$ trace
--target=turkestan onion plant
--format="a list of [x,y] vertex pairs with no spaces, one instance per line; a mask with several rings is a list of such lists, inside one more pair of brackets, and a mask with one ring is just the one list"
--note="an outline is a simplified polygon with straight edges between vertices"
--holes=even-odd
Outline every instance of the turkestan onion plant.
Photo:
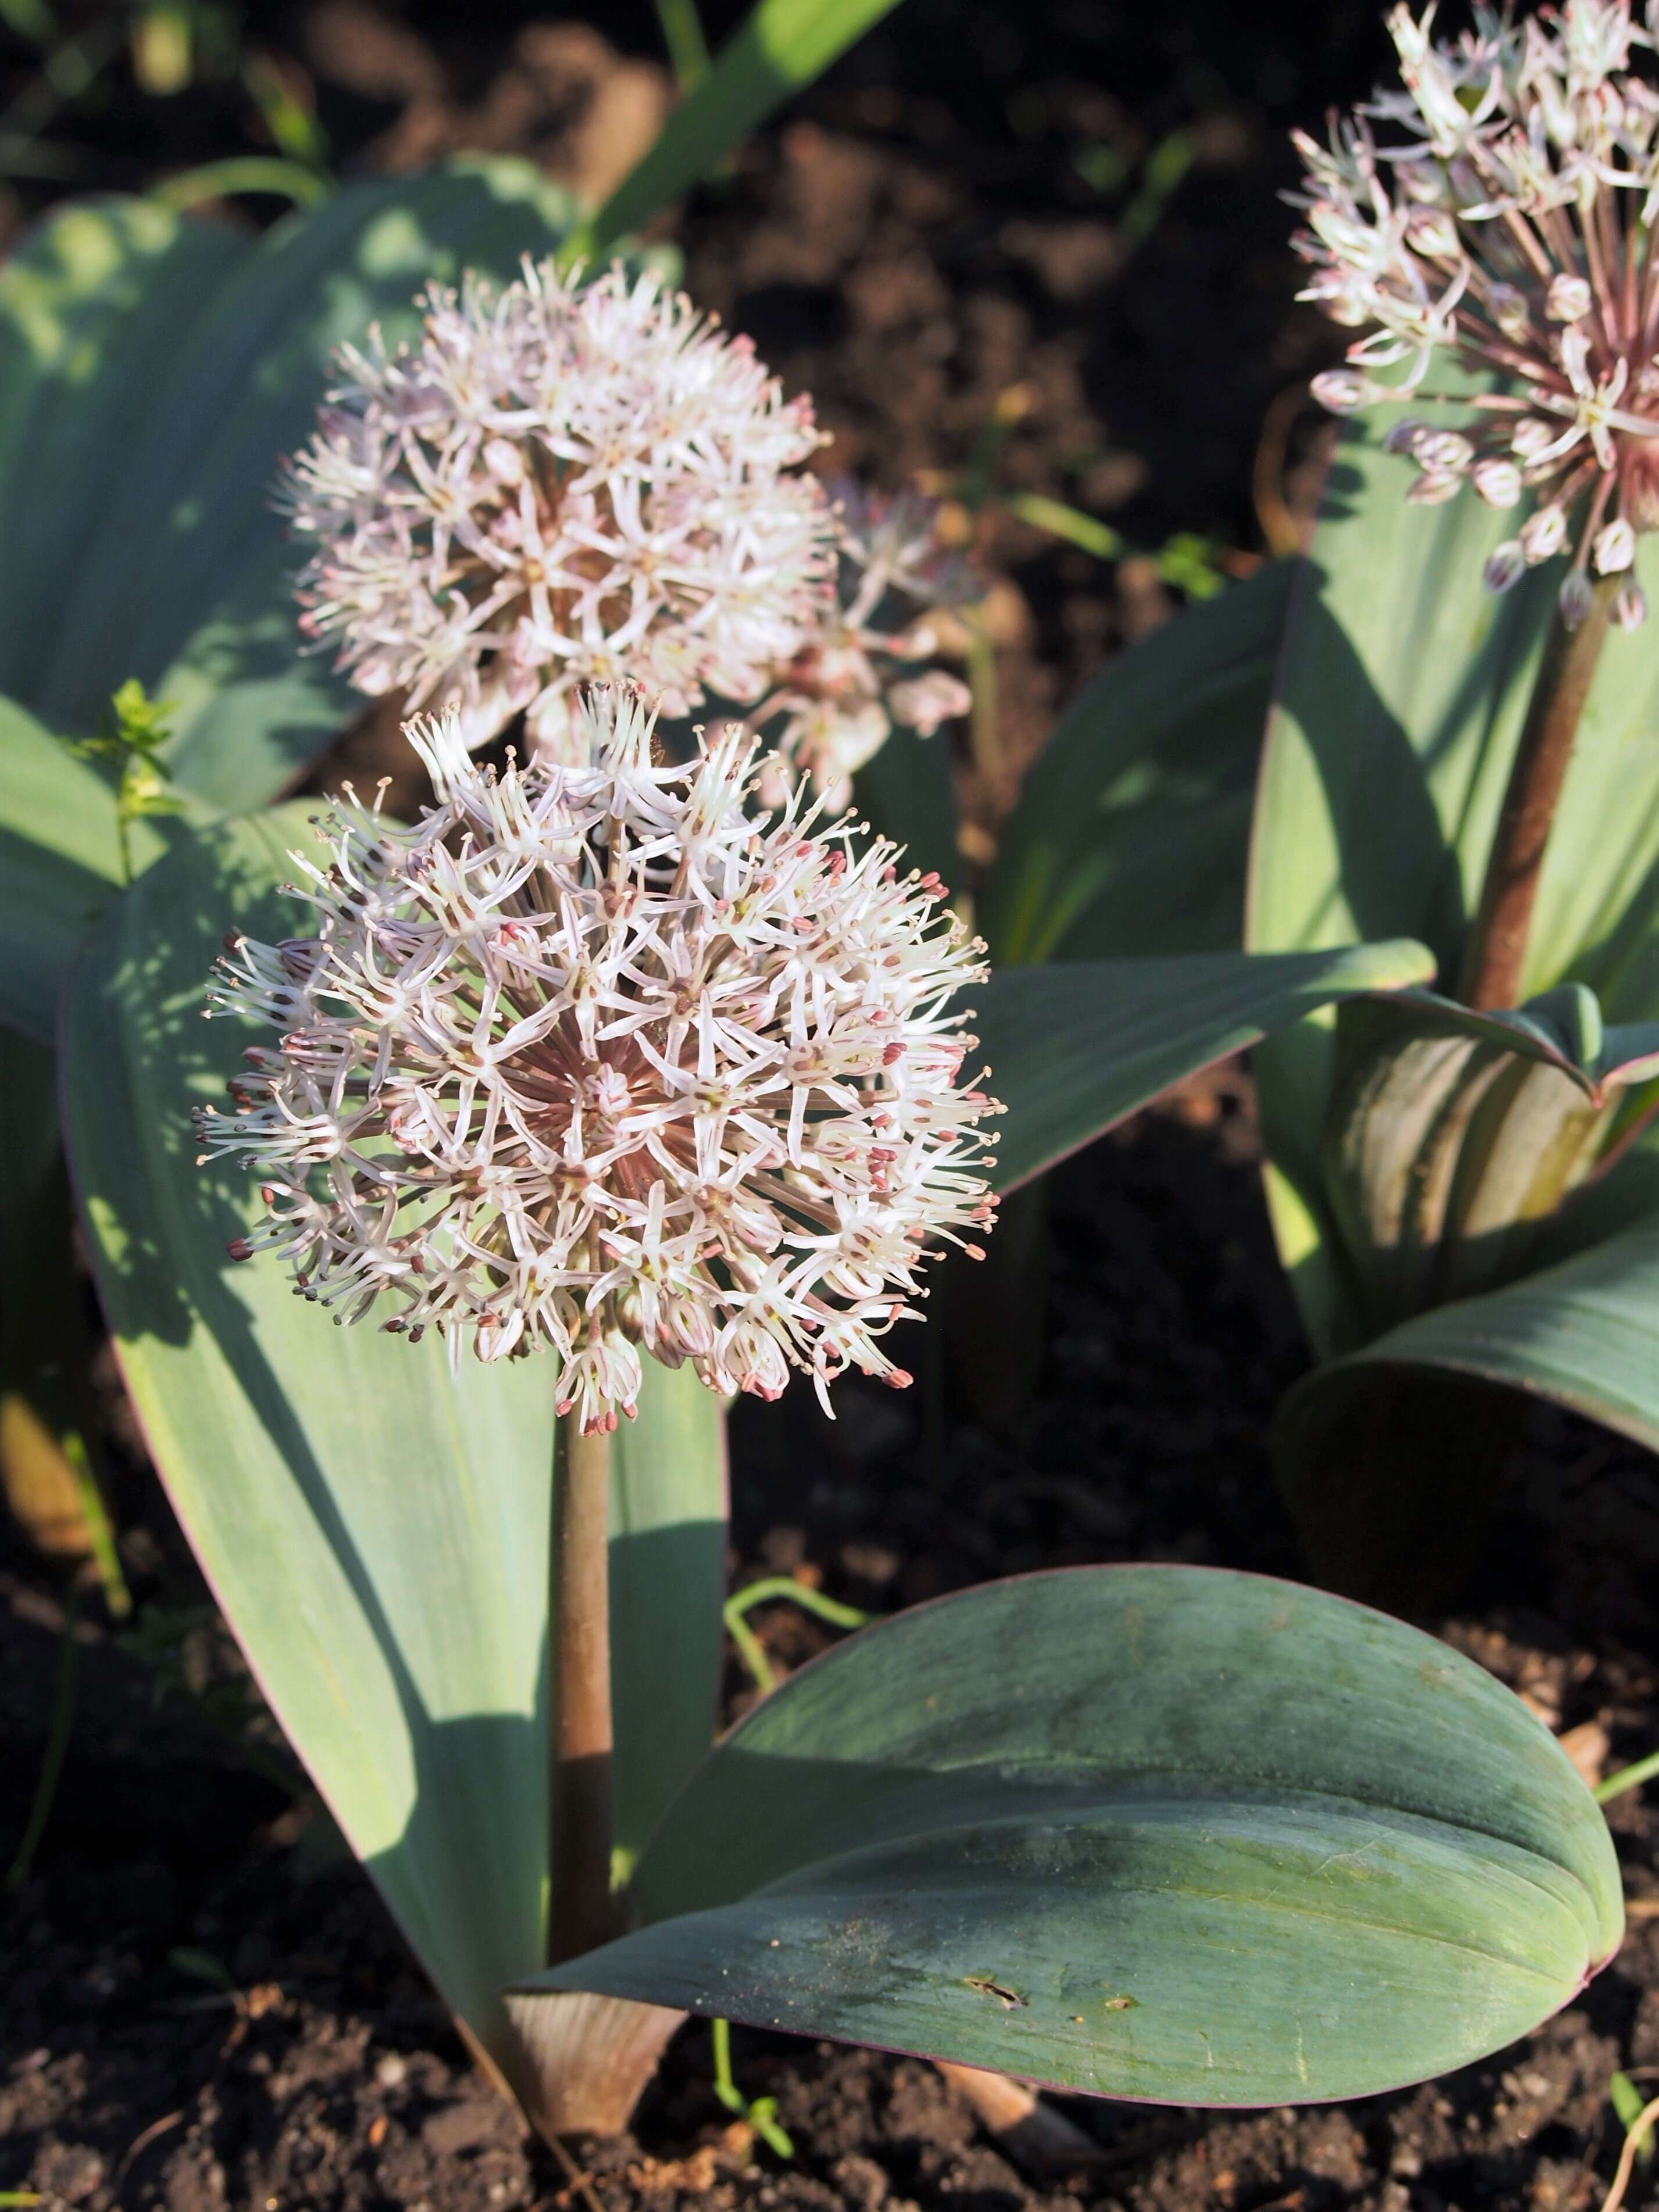
[[[1479,1669],[1397,1622],[1287,1584],[1173,1567],[1088,1568],[974,1589],[863,1632],[783,1686],[715,1746],[726,1526],[722,1396],[808,1374],[835,1407],[852,1368],[894,1383],[887,1332],[926,1291],[930,1250],[982,1236],[991,1199],[1205,1061],[1338,1001],[1424,980],[1428,956],[1411,941],[980,972],[928,866],[882,843],[906,786],[865,782],[845,824],[785,792],[801,770],[717,728],[680,765],[650,757],[647,713],[627,697],[584,710],[567,662],[674,648],[686,688],[792,654],[744,710],[830,690],[822,640],[875,618],[855,592],[800,646],[801,564],[745,568],[747,532],[830,565],[835,534],[787,453],[805,433],[760,371],[662,293],[603,276],[594,324],[630,331],[628,361],[570,342],[551,385],[537,344],[507,347],[515,385],[471,384],[472,432],[428,441],[424,398],[379,447],[346,400],[321,425],[356,465],[394,589],[375,623],[432,622],[460,654],[426,669],[464,720],[505,668],[552,739],[505,768],[473,761],[459,720],[421,723],[435,805],[410,827],[345,800],[324,833],[275,794],[357,708],[351,688],[297,648],[288,549],[264,507],[270,453],[302,447],[343,337],[379,392],[414,392],[436,331],[482,349],[507,294],[467,284],[468,269],[546,255],[558,208],[528,173],[493,165],[354,189],[254,246],[137,203],[65,211],[0,273],[0,556],[29,619],[1,634],[3,1010],[60,1057],[64,1131],[90,1260],[133,1407],[182,1524],[274,1712],[467,2036],[545,2129],[619,2126],[684,2009],[924,2052],[1098,2094],[1244,2105],[1353,2094],[1436,2072],[1526,2032],[1617,1948],[1621,1899],[1608,1836],[1587,1790],[1536,1720]],[[131,825],[131,883],[120,883],[117,793],[72,747],[128,675],[176,703],[176,733],[157,754],[183,811]],[[640,402],[676,390],[725,459],[560,450],[594,384]],[[508,313],[559,338],[589,329],[580,289],[540,275]],[[200,1019],[204,979],[228,933],[213,1021]],[[406,302],[436,279],[447,292],[422,324]]]
[[407,726],[439,801],[412,830],[343,811],[327,831],[331,860],[308,871],[314,932],[269,946],[237,935],[217,968],[212,1011],[254,1016],[278,1034],[231,1083],[233,1107],[198,1112],[205,1157],[231,1156],[258,1172],[264,1218],[230,1256],[278,1251],[307,1301],[417,1344],[429,1329],[486,1363],[545,1348],[556,1353],[564,1468],[553,1530],[555,1775],[549,1946],[556,1961],[601,1942],[610,1926],[610,1649],[605,1608],[610,1432],[637,1413],[644,1357],[692,1371],[711,1392],[779,1397],[793,1368],[810,1375],[820,1396],[849,1368],[907,1386],[881,1341],[915,1310],[924,1263],[948,1239],[974,1255],[995,1213],[977,1123],[997,1105],[959,1078],[973,1039],[951,1002],[984,972],[936,886],[900,877],[895,848],[830,831],[792,806],[764,827],[747,810],[759,744],[732,730],[686,768],[652,766],[653,719],[628,694],[582,696],[572,719],[577,765],[481,769],[468,757],[457,716]]
[[1621,0],[1569,0],[1526,17],[1480,7],[1472,30],[1436,40],[1447,18],[1390,14],[1403,78],[1333,125],[1328,147],[1300,137],[1306,295],[1354,334],[1346,365],[1314,380],[1314,394],[1343,418],[1308,559],[1275,566],[1119,658],[1066,718],[1028,782],[978,908],[994,963],[1130,956],[1148,983],[1168,955],[1240,940],[1259,952],[1334,946],[1400,931],[1429,948],[1440,985],[1351,1003],[1278,1036],[1256,1057],[1273,1222],[1320,1367],[1288,1400],[1277,1430],[1281,1472],[1318,1569],[1350,1589],[1422,1606],[1443,1595],[1501,1476],[1526,1396],[1545,1395],[1659,1446],[1659,1279],[1650,1130],[1659,1085],[1659,667],[1648,645],[1659,471],[1659,79],[1653,23]]

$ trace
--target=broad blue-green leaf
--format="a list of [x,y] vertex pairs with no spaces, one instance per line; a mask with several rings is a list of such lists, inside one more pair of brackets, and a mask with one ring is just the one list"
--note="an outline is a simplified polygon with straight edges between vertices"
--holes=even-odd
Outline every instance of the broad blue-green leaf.
[[[252,240],[142,203],[95,203],[53,215],[0,276],[0,536],[9,566],[23,568],[27,623],[8,619],[3,668],[9,688],[52,726],[84,734],[95,726],[113,689],[131,675],[180,703],[173,767],[182,781],[224,808],[259,805],[283,788],[363,702],[319,655],[301,653],[290,580],[302,558],[270,503],[278,463],[307,436],[336,345],[363,341],[374,321],[393,344],[418,331],[417,290],[473,268],[510,276],[522,254],[552,252],[563,234],[570,203],[527,163],[473,158],[413,177],[354,185]],[[46,549],[38,578],[31,549]]]
[[[201,1019],[204,979],[228,923],[273,937],[291,928],[293,906],[273,891],[310,836],[301,808],[203,831],[122,896],[97,928],[70,988],[64,1036],[68,1147],[93,1259],[127,1384],[156,1463],[218,1600],[275,1712],[445,1998],[510,2075],[517,2057],[496,1993],[542,1956],[548,1741],[544,1680],[554,1364],[545,1358],[452,1372],[434,1341],[412,1347],[368,1326],[339,1329],[294,1293],[280,1261],[230,1262],[225,1246],[259,1208],[244,1175],[196,1167],[189,1107],[219,1089],[248,1038],[238,1023]],[[627,1848],[635,1849],[663,1790],[706,1748],[711,1720],[724,1491],[716,1426],[679,1377],[655,1372],[618,1472],[613,1578],[620,1636],[643,1639],[618,1666],[619,1784]]]
[[[1345,430],[1313,550],[1291,599],[1253,830],[1246,942],[1253,950],[1280,951],[1407,933],[1431,946],[1449,987],[1455,981],[1559,577],[1558,564],[1546,564],[1500,599],[1483,588],[1485,557],[1515,522],[1467,495],[1436,507],[1406,506],[1412,464],[1381,451],[1381,416]],[[1646,1021],[1659,1013],[1659,971],[1652,932],[1659,883],[1659,665],[1638,636],[1614,633],[1608,641],[1584,715],[1541,880],[1524,991],[1530,997],[1565,981],[1589,984],[1614,1022]],[[1257,1057],[1275,1224],[1316,1348],[1327,1352],[1354,1340],[1360,1328],[1330,1249],[1332,1224],[1320,1192],[1317,1157],[1332,1069],[1328,1027],[1309,1023]],[[1659,554],[1646,544],[1641,556],[1650,592],[1659,586]]]
[[895,5],[897,0],[759,0],[747,19],[720,52],[708,72],[674,109],[656,141],[581,231],[581,250],[601,258],[622,234],[637,230],[697,182],[712,174],[758,125],[786,100],[808,85]]
[[[1460,1495],[1468,1483],[1493,1496],[1525,1398],[1548,1399],[1659,1449],[1659,1230],[1650,1218],[1503,1288],[1424,1311],[1305,1378],[1280,1408],[1274,1446],[1292,1510],[1325,1570],[1353,1589],[1409,1589],[1418,1563],[1446,1542],[1449,1524],[1477,1520]],[[1495,1463],[1488,1473],[1479,1464],[1485,1438],[1496,1437]],[[1652,1174],[1644,1196],[1653,1206]]]
[[1567,1406],[1659,1451],[1659,1227],[1646,1223],[1487,1296],[1456,1302],[1414,1318],[1303,1382],[1284,1409],[1287,1424],[1303,1419],[1322,1389],[1339,1390],[1345,1380],[1387,1368],[1448,1370]]
[[1046,1170],[1199,1069],[1257,1042],[1264,1035],[1338,999],[1422,982],[1433,973],[1433,961],[1423,946],[1405,941],[1314,954],[1261,957],[1235,953],[1001,968],[969,994],[991,1089],[1009,1109],[1000,1124],[995,1178],[998,1189],[1010,1190]]
[[[0,1020],[43,1042],[52,1037],[58,996],[81,936],[121,884],[121,866],[113,787],[99,770],[9,700],[0,699]],[[131,828],[131,853],[135,872],[149,864],[180,835],[175,818],[164,816],[137,821]]]
[[520,1989],[586,1990],[948,2058],[1102,2095],[1218,2105],[1276,2104],[1373,2093],[1466,2063],[1522,2035],[1574,1995],[1620,1940],[1621,1887],[1609,1836],[1583,1784],[1545,1729],[1483,1669],[1399,1621],[1282,1582],[1177,1567],[1138,1566],[1023,1576],[921,1607],[855,1638],[796,1675],[730,1733],[667,1817],[636,1878],[641,1929]]
[[[1180,615],[1110,662],[1070,706],[1026,781],[979,902],[978,921],[997,960],[1008,963],[1235,950],[1240,944],[1250,811],[1293,563],[1274,562],[1255,577]],[[1350,942],[1369,933],[1357,928],[1320,943]],[[1388,927],[1370,935],[1418,933]]]

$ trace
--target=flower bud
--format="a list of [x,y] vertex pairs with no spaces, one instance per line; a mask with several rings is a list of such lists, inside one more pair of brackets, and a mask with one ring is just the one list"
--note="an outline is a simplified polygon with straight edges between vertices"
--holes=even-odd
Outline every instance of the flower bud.
[[1468,468],[1474,457],[1474,447],[1467,436],[1455,431],[1430,432],[1412,447],[1413,456],[1424,471],[1435,474],[1449,473],[1460,474]]
[[1583,570],[1575,566],[1561,585],[1558,600],[1561,618],[1568,629],[1576,629],[1588,616],[1593,601],[1593,589]]
[[1550,319],[1566,324],[1577,323],[1589,313],[1593,302],[1592,289],[1585,279],[1563,272],[1552,280],[1546,296],[1546,313]]
[[1484,572],[1484,581],[1488,591],[1500,594],[1510,590],[1524,573],[1528,565],[1523,548],[1517,538],[1502,542],[1488,557]]
[[1525,294],[1509,283],[1497,283],[1488,288],[1487,306],[1500,331],[1512,341],[1523,341],[1529,334],[1531,321],[1528,301]]
[[1311,380],[1310,392],[1316,402],[1335,415],[1345,416],[1355,413],[1382,395],[1370,379],[1353,370],[1338,369],[1321,373]]
[[1536,565],[1558,553],[1565,544],[1567,531],[1565,513],[1560,507],[1552,505],[1539,510],[1530,516],[1518,534],[1528,564]]
[[1395,454],[1409,453],[1414,452],[1417,441],[1429,433],[1429,426],[1419,418],[1406,417],[1401,419],[1390,427],[1382,441],[1385,451]]
[[1507,509],[1517,505],[1523,491],[1520,470],[1513,462],[1498,459],[1485,459],[1476,464],[1472,473],[1472,481],[1479,495],[1494,507]]
[[931,736],[943,721],[968,714],[973,703],[972,693],[963,681],[947,671],[936,669],[894,685],[887,696],[889,708],[895,720],[915,729],[923,737]]
[[1620,516],[1605,526],[1597,534],[1594,547],[1595,564],[1599,574],[1612,574],[1628,569],[1633,563],[1635,554],[1635,535],[1629,522]]
[[1444,503],[1455,497],[1461,488],[1461,479],[1457,476],[1445,473],[1424,472],[1411,485],[1406,495],[1408,503],[1417,506],[1435,506]]
[[1645,623],[1648,605],[1641,586],[1632,577],[1622,586],[1615,599],[1613,610],[1613,620],[1621,629],[1629,632],[1638,629]]
[[1406,240],[1414,252],[1431,259],[1450,262],[1462,259],[1462,249],[1455,220],[1449,213],[1439,207],[1425,206],[1414,207],[1407,216],[1405,228]]
[[1534,459],[1555,441],[1559,434],[1558,428],[1540,417],[1524,417],[1516,423],[1510,440],[1511,451],[1524,462]]

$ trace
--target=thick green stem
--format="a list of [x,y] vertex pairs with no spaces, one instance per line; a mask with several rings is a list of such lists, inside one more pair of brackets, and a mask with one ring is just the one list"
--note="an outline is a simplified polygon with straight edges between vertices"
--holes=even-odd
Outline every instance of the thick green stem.
[[576,1414],[562,1417],[553,1497],[552,1584],[552,1694],[551,1884],[547,1948],[550,1965],[578,1955],[604,1942],[613,1931],[611,1897],[613,1735],[609,1638],[607,1521],[611,1457],[608,1435],[582,1435]]
[[1477,1010],[1505,1010],[1516,1006],[1522,985],[1532,915],[1549,837],[1580,720],[1597,665],[1621,577],[1598,579],[1589,611],[1577,628],[1567,628],[1558,611],[1552,620],[1509,782],[1463,969],[1461,995]]

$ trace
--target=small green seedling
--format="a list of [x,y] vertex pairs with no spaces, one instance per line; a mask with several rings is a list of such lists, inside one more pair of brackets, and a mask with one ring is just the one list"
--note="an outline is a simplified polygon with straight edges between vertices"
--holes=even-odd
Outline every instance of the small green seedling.
[[175,702],[168,699],[151,700],[137,678],[129,678],[114,692],[99,734],[79,742],[74,749],[84,757],[107,759],[115,765],[117,780],[116,824],[123,883],[131,884],[134,872],[131,835],[132,824],[139,819],[186,812],[186,800],[172,788],[169,774],[159,755],[169,736]]
[[792,2139],[776,2118],[776,2100],[770,2096],[749,2101],[736,2085],[731,2066],[729,2023],[723,2018],[716,2018],[711,2022],[715,2068],[714,2086],[716,2094],[724,2106],[753,2128],[755,2132],[780,2159],[791,2160],[795,2154]]

